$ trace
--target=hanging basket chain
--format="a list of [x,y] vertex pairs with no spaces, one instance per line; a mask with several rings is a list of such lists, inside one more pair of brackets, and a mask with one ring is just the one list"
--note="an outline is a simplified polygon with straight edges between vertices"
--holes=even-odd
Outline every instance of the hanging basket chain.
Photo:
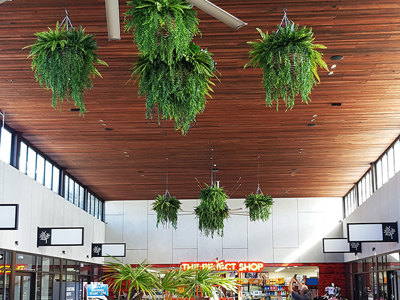
[[169,177],[168,166],[168,158],[166,158],[166,190],[164,195],[166,198],[170,198],[171,197],[170,193],[168,189],[168,181]]
[[279,26],[276,32],[277,34],[279,31],[280,27],[285,27],[291,24],[291,22],[288,18],[287,15],[287,11],[285,7],[283,10],[283,13],[284,11],[283,17]]
[[61,28],[65,23],[65,25],[67,30],[71,29],[69,28],[74,28],[71,21],[69,17],[69,10],[67,9],[65,9],[65,14],[66,14],[64,18],[59,27]]
[[262,191],[260,187],[259,176],[260,178],[259,171],[259,157],[260,159],[259,155],[257,159],[258,159],[257,177],[258,181],[257,187],[256,194],[257,195],[262,194]]

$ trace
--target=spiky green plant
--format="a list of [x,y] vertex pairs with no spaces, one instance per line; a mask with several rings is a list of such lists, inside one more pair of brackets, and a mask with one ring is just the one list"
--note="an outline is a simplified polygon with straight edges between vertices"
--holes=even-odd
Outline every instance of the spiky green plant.
[[195,209],[195,214],[198,219],[199,225],[199,230],[208,236],[214,237],[214,233],[220,236],[223,236],[224,224],[224,220],[229,217],[229,209],[227,203],[227,196],[224,191],[223,188],[217,187],[217,185],[210,186],[206,185],[206,187],[201,190],[200,197],[200,204]]
[[153,205],[152,210],[157,213],[157,222],[156,226],[158,227],[159,223],[163,225],[171,224],[173,228],[177,229],[177,224],[178,212],[181,207],[181,202],[175,197],[168,195],[162,195],[158,194]]
[[203,297],[214,298],[218,298],[218,291],[222,292],[220,288],[237,293],[237,280],[234,278],[228,278],[221,276],[226,274],[226,272],[216,272],[210,269],[205,268],[196,270],[193,279],[185,285],[185,291],[183,294],[184,297],[193,298],[197,298],[201,295]]
[[246,207],[249,211],[249,216],[251,221],[256,221],[260,220],[262,221],[266,221],[269,219],[271,212],[271,208],[274,202],[271,196],[267,194],[265,196],[263,193],[255,194],[252,193],[246,197],[244,202]]
[[151,62],[155,59],[171,64],[182,59],[184,55],[188,52],[189,45],[195,35],[199,33],[198,26],[199,22],[196,11],[189,3],[184,0],[135,0],[126,2],[128,6],[132,6],[125,14],[125,31],[133,31],[134,38],[139,49]]
[[150,270],[146,264],[142,263],[135,268],[128,264],[124,264],[119,260],[112,257],[113,261],[105,263],[105,271],[106,275],[103,276],[102,280],[107,281],[110,287],[119,294],[126,290],[128,291],[128,299],[138,295],[140,300],[143,295],[150,295],[154,300],[155,290],[160,288],[159,280]]
[[183,271],[180,267],[179,269],[168,270],[165,274],[160,274],[160,287],[165,293],[167,300],[171,300],[175,295],[183,295],[185,292],[185,288],[192,282],[195,277],[195,270],[191,269]]
[[206,96],[211,97],[210,92],[213,92],[211,78],[216,77],[216,71],[214,62],[209,52],[192,43],[183,58],[171,65],[159,59],[150,60],[147,55],[141,55],[132,72],[132,76],[139,82],[139,96],[146,95],[146,118],[153,118],[154,111],[157,109],[158,119],[174,120],[176,130],[181,130],[182,134],[186,134],[199,113],[204,111],[206,103]]
[[84,29],[80,27],[77,29],[71,27],[68,31],[57,23],[55,29],[48,28],[48,31],[36,33],[37,41],[33,44],[27,47],[31,48],[29,56],[32,60],[31,66],[35,73],[35,77],[41,86],[52,91],[52,106],[55,107],[62,104],[63,100],[74,101],[76,107],[79,108],[81,113],[85,113],[84,92],[91,89],[93,85],[91,78],[96,76],[102,77],[94,64],[107,65],[96,53],[98,47],[93,35],[86,34]]
[[322,58],[323,54],[316,49],[326,49],[324,45],[313,44],[314,39],[312,29],[305,27],[300,28],[292,22],[287,27],[278,26],[278,30],[270,34],[264,33],[258,28],[257,29],[261,36],[260,40],[247,42],[253,48],[249,51],[250,60],[244,67],[250,66],[262,69],[263,73],[263,82],[266,93],[266,103],[270,108],[276,101],[276,107],[278,111],[279,99],[282,99],[287,109],[292,109],[295,104],[295,96],[300,95],[303,102],[307,103],[311,100],[309,96],[314,85],[318,84],[320,81],[317,71],[318,67],[328,70],[326,63]]

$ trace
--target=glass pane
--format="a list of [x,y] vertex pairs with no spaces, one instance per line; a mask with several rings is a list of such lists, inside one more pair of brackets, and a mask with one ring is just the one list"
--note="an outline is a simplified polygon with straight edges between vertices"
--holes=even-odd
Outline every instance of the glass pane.
[[64,177],[64,198],[68,200],[69,183],[69,178],[66,174]]
[[19,165],[19,170],[22,172],[26,174],[27,158],[27,146],[25,143],[21,142],[20,144],[20,148]]
[[74,194],[74,185],[75,183],[73,179],[69,178],[69,187],[68,200],[71,202],[73,202]]
[[3,127],[1,131],[0,150],[0,159],[9,164],[10,164],[11,156],[11,152],[12,136],[11,132],[4,128]]
[[393,147],[391,147],[388,152],[388,166],[389,178],[391,178],[393,177],[395,172],[394,169],[394,152]]
[[95,210],[94,215],[97,219],[98,218],[99,206],[99,201],[96,197],[95,199]]
[[19,253],[17,253],[16,256],[16,270],[23,271],[35,271],[36,269],[36,263],[35,256]]
[[394,145],[394,151],[395,167],[395,172],[396,172],[400,171],[400,142],[398,139]]
[[89,199],[89,204],[90,202],[89,207],[89,211],[88,211],[92,216],[94,213],[94,202],[93,195],[90,194]]
[[378,190],[382,185],[382,161],[380,160],[378,160],[376,164],[376,169],[377,185]]
[[389,176],[388,175],[388,165],[387,154],[385,154],[384,156],[383,154],[382,161],[382,168],[383,184],[385,184],[388,180]]
[[44,173],[45,161],[43,157],[39,154],[37,154],[37,164],[36,177],[36,181],[42,184],[44,183]]
[[76,182],[75,181],[74,196],[74,204],[78,206],[79,206],[79,195],[80,187],[78,183]]
[[82,209],[84,209],[84,189],[81,185],[80,187],[80,191],[79,194],[80,198],[78,199],[80,199],[79,203],[79,207]]
[[44,272],[50,272],[50,267],[53,263],[53,258],[47,257],[42,257],[40,260],[38,257],[38,269]]
[[36,153],[32,148],[28,148],[28,158],[27,171],[27,175],[32,178],[35,179],[36,165]]
[[45,168],[45,186],[50,189],[51,189],[52,179],[52,168],[53,168],[52,164],[48,161],[46,159]]
[[40,299],[52,300],[58,298],[53,298],[53,274],[49,274],[43,273],[42,276],[41,281],[41,285],[40,294],[41,298]]
[[52,190],[57,193],[59,192],[59,181],[60,171],[57,167],[53,166],[53,177]]
[[390,269],[399,269],[400,267],[400,257],[398,252],[394,253],[392,253],[387,255],[387,267]]
[[99,202],[99,215],[98,219],[102,220],[103,212],[103,210],[104,202],[100,201]]

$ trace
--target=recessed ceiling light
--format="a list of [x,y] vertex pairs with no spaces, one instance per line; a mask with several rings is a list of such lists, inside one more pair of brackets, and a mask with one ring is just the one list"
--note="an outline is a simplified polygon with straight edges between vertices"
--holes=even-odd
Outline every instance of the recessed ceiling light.
[[341,103],[337,102],[335,103],[331,103],[331,106],[338,106],[336,107],[343,105]]
[[78,112],[81,110],[78,108],[70,108],[70,111],[73,112]]
[[331,66],[331,69],[335,69],[337,66],[338,65],[334,64]]
[[328,76],[331,76],[335,74],[333,73],[335,72],[331,71],[328,73]]
[[107,124],[106,123],[102,123],[103,126],[107,126]]
[[114,129],[112,128],[107,127],[103,129],[106,131],[112,131]]
[[312,119],[309,121],[313,122],[317,120],[316,119]]
[[126,151],[122,152],[125,154],[128,154],[128,152]]
[[341,55],[333,55],[332,57],[331,55],[331,60],[333,60],[338,61],[343,59],[345,57]]
[[317,125],[313,123],[310,123],[306,125],[309,127],[314,127]]
[[104,120],[100,119],[99,118],[99,122],[104,122]]
[[312,116],[313,118],[317,117],[317,114],[315,114]]

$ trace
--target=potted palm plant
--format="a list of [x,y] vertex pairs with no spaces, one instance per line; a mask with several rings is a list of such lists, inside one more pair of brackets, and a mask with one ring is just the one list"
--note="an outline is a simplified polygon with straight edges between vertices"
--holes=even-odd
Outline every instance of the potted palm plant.
[[151,61],[157,58],[164,62],[171,64],[182,59],[184,55],[188,52],[189,45],[195,35],[199,33],[198,26],[199,22],[196,11],[189,3],[184,0],[136,0],[132,1],[127,1],[127,5],[131,7],[125,14],[125,31],[132,31],[139,50]]
[[151,59],[146,55],[141,55],[138,61],[133,68],[132,75],[139,83],[139,96],[146,95],[146,118],[153,118],[153,114],[157,109],[158,119],[174,120],[176,130],[181,130],[182,134],[186,134],[199,113],[204,111],[206,103],[206,96],[211,97],[210,93],[214,84],[211,79],[216,76],[215,64],[212,58],[212,54],[196,45],[192,43],[183,58],[171,65],[160,59]]
[[35,72],[35,77],[41,86],[52,91],[52,106],[55,107],[61,104],[64,100],[73,101],[76,107],[80,109],[80,113],[85,113],[84,92],[93,88],[92,77],[101,75],[94,64],[107,65],[97,54],[98,47],[93,35],[86,34],[84,29],[80,27],[76,29],[72,27],[67,30],[64,26],[60,26],[58,22],[54,31],[50,28],[46,31],[40,32],[35,34],[37,38],[36,42],[29,46],[30,50],[29,58],[32,58],[32,68]]
[[318,67],[328,70],[327,66],[319,49],[327,49],[324,45],[314,44],[313,32],[311,28],[304,27],[300,27],[287,19],[285,11],[284,18],[276,31],[269,34],[268,32],[264,33],[258,27],[257,29],[261,36],[260,40],[247,42],[252,48],[249,53],[250,59],[245,68],[249,66],[256,68],[260,68],[263,72],[263,82],[266,93],[266,102],[267,106],[272,106],[275,101],[278,111],[279,99],[282,99],[287,109],[292,109],[295,104],[295,97],[299,94],[303,102],[308,103],[313,86],[319,83],[320,79],[317,71]]

